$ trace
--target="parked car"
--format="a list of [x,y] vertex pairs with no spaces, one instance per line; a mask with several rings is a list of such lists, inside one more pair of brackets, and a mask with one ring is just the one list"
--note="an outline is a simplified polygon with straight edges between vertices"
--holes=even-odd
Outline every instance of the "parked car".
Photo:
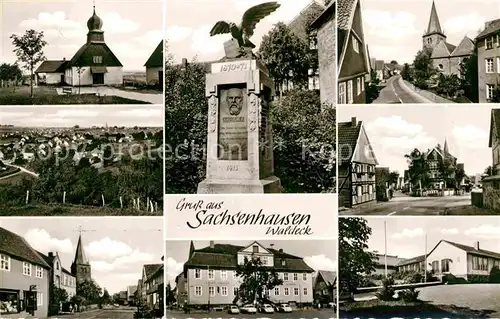
[[244,313],[253,314],[257,313],[257,310],[255,306],[251,304],[247,304],[240,308],[241,313]]
[[230,314],[238,314],[240,313],[240,309],[237,306],[233,305],[229,307],[228,312]]
[[279,312],[288,313],[292,312],[292,308],[287,304],[280,304],[277,311]]
[[262,304],[264,305],[260,305],[258,310],[260,311],[258,312],[265,313],[274,313],[274,310],[272,306],[268,304]]

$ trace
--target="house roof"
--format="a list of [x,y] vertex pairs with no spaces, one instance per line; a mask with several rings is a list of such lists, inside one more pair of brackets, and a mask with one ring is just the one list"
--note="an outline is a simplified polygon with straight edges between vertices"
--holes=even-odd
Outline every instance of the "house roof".
[[337,1],[331,1],[331,3],[325,8],[324,6],[322,11],[311,24],[310,27],[316,29],[320,28],[323,24],[331,19],[331,18],[335,16],[336,2]]
[[434,1],[433,1],[429,20],[427,29],[425,35],[429,35],[438,33],[439,34],[444,35],[443,31],[441,27],[439,19]]
[[63,73],[69,61],[65,60],[46,60],[42,62],[42,63],[36,70],[34,73]]
[[[193,253],[185,264],[185,268],[206,267],[236,269],[238,262],[237,255],[240,250],[247,248],[244,246],[239,246],[227,244],[215,244],[213,248],[207,247],[194,251]],[[312,272],[315,271],[305,263],[302,258],[277,250],[269,248],[265,248],[274,255],[274,270],[289,271]],[[281,264],[281,260],[285,260],[285,264]]]
[[298,37],[307,43],[309,42],[308,37],[308,30],[312,21],[316,20],[318,16],[320,16],[325,9],[325,7],[314,0],[311,1],[305,8],[301,10],[299,14],[294,17],[288,24],[289,29]]
[[340,158],[339,165],[347,164],[350,163],[361,131],[362,121],[357,121],[356,126],[352,126],[352,122],[341,122],[337,123],[338,127],[338,146],[340,149]]
[[474,44],[473,40],[472,40],[466,36],[465,36],[456,48],[452,51],[451,56],[459,56],[470,55],[473,53],[474,49]]
[[500,253],[481,249],[477,249],[471,246],[469,246],[458,243],[445,240],[441,240],[436,246],[437,247],[441,242],[445,242],[471,254],[472,254],[499,259],[500,259]]
[[492,20],[487,22],[484,30],[480,32],[476,38],[476,40],[478,40],[486,37],[493,34],[500,32],[500,19],[495,19],[497,20]]
[[[402,260],[405,260],[402,258],[398,258],[397,256],[387,255],[387,266],[390,267],[394,267],[398,265]],[[385,265],[386,256],[381,254],[376,254],[375,257],[375,262],[380,265]]]
[[[68,66],[100,66],[115,67],[119,67],[123,66],[118,59],[107,45],[106,43],[102,42],[88,42],[81,47],[75,54],[69,62]],[[92,60],[94,56],[102,56],[102,63],[96,63]]]
[[77,264],[84,265],[88,265],[89,263],[84,251],[82,242],[81,238],[81,234],[78,239],[77,247],[75,253],[74,261],[73,263],[79,265]]
[[164,44],[163,46],[163,41],[162,39],[156,48],[146,62],[144,66],[148,68],[157,67],[162,67],[164,62],[163,56],[163,52]]
[[0,238],[2,238],[2,242],[0,246],[0,252],[10,256],[17,259],[41,266],[49,270],[51,267],[40,255],[36,250],[32,248],[30,244],[22,237],[4,228],[0,227]]
[[[51,267],[52,269],[53,265],[53,261],[55,257],[55,256],[50,257],[37,250],[37,252]],[[69,271],[61,265],[61,267],[62,271],[68,275],[73,276],[70,271]]]
[[[345,0],[343,1],[339,1],[337,4],[337,8],[338,12],[337,17],[337,25],[339,29],[348,30],[351,26],[351,18],[354,13],[354,10],[357,4],[358,0]],[[335,3],[336,1],[332,2]]]
[[146,264],[143,266],[145,271],[146,279],[145,281],[147,281],[155,275],[163,266],[163,264]]
[[407,259],[401,260],[396,266],[398,267],[411,264],[418,263],[424,261],[425,261],[425,259],[426,255],[421,255],[419,256]]
[[322,277],[326,284],[327,283],[329,285],[334,285],[336,281],[337,277],[337,276],[336,272],[332,271],[319,270],[317,276],[317,278]]
[[457,47],[445,41],[440,41],[437,45],[432,51],[431,59],[432,58],[433,58],[449,57],[454,50]]
[[493,137],[499,138],[500,136],[500,109],[492,109],[491,112],[490,128],[489,141],[489,147],[492,147],[493,141]]

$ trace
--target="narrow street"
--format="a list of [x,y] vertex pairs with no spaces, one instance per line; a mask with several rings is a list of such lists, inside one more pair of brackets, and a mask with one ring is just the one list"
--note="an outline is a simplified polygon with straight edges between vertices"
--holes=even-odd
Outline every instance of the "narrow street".
[[381,90],[379,96],[373,103],[378,104],[391,104],[426,103],[431,103],[417,93],[406,87],[402,87],[404,86],[400,74],[392,77],[387,80],[386,87]]
[[182,312],[166,312],[166,319],[200,319],[221,318],[244,319],[252,318],[255,319],[325,319],[332,319],[337,317],[336,312],[332,309],[325,309],[321,310],[315,310],[295,311],[291,313],[283,313],[263,314],[259,313],[255,314],[229,314],[226,312],[218,312],[194,314],[186,314]]
[[79,313],[50,317],[50,319],[110,319],[133,319],[134,313],[137,308],[127,307],[122,307],[115,309],[102,309]]
[[[413,197],[396,192],[394,198],[388,202],[380,202],[364,205],[351,209],[347,209],[338,213],[341,215],[384,215],[388,216],[397,215],[436,215],[475,214],[475,210],[471,206],[471,195],[467,194],[462,196],[425,197]],[[477,212],[485,213],[478,210]]]

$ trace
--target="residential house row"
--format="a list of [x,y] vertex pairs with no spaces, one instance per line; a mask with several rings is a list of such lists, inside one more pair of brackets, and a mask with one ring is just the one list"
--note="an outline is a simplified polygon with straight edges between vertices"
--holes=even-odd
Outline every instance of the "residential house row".
[[[143,265],[141,277],[138,281],[135,287],[135,302],[147,305],[151,309],[163,313],[165,289],[164,282],[164,263],[148,264]],[[165,260],[162,256],[161,261]]]

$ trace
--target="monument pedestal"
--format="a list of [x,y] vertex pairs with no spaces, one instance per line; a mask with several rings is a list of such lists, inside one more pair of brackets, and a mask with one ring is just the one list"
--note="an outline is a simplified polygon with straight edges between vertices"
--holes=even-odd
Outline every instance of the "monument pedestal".
[[282,189],[279,179],[274,174],[272,135],[271,121],[268,120],[269,112],[269,104],[273,93],[274,85],[265,67],[254,59],[242,58],[213,63],[211,67],[211,74],[206,74],[206,94],[208,101],[207,163],[206,172],[206,179],[198,184],[198,194],[205,194],[270,193],[281,193]]

